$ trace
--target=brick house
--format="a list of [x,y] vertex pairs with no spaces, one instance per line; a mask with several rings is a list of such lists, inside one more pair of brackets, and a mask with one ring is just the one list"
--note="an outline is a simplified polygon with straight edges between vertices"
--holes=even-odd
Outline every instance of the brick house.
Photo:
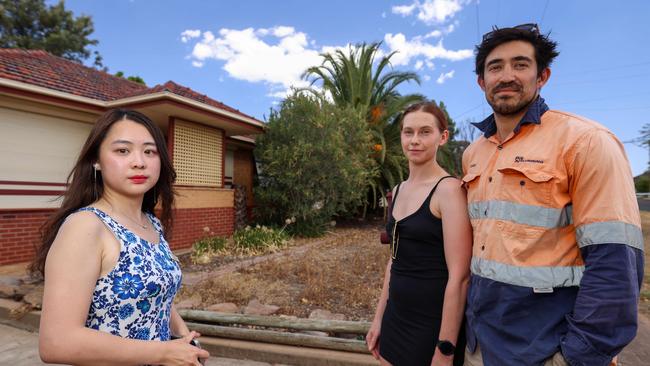
[[60,203],[60,196],[66,189],[66,179],[96,118],[108,109],[120,107],[138,110],[152,119],[164,132],[177,174],[177,193],[174,236],[170,243],[173,249],[186,248],[208,231],[218,235],[231,235],[234,227],[234,183],[246,187],[248,209],[253,205],[252,188],[255,166],[253,157],[254,135],[264,132],[264,123],[224,104],[171,81],[151,88],[37,50],[0,49],[0,265],[28,261],[33,255],[34,244],[38,242],[40,226]]

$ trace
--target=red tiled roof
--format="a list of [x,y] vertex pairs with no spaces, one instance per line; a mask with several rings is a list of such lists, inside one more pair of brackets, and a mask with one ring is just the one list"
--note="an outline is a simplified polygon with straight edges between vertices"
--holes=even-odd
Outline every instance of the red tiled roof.
[[151,88],[145,90],[137,91],[130,95],[123,97],[130,97],[156,93],[165,91],[184,97],[215,107],[253,119],[255,118],[227,105],[213,99],[203,94],[201,94],[187,87],[178,84],[170,80],[163,84],[159,84]]
[[151,88],[72,61],[61,58],[42,50],[7,49],[0,48],[0,78],[8,79],[76,95],[103,101],[112,101],[129,97],[151,94],[166,91],[181,96],[249,118],[254,118],[209,97],[193,90],[170,81]]
[[132,94],[141,90],[147,90],[146,86],[120,78],[90,67],[52,55],[43,50],[0,49],[0,77],[94,99],[104,101],[110,101],[123,98],[124,95]]

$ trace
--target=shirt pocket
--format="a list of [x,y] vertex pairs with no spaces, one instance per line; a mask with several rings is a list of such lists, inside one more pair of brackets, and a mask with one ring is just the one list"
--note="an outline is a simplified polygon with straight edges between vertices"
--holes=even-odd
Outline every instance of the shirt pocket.
[[467,192],[467,197],[469,202],[481,200],[478,189],[480,180],[481,172],[477,169],[470,169],[467,174],[462,177],[463,185]]
[[550,172],[542,170],[524,167],[512,166],[504,166],[496,169],[502,174],[502,180],[500,189],[504,199],[511,202],[528,205],[549,207],[551,203],[552,188],[555,176]]

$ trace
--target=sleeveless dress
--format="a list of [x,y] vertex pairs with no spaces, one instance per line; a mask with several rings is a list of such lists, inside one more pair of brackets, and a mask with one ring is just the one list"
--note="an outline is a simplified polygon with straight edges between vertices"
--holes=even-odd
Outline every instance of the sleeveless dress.
[[181,269],[164,238],[160,221],[151,213],[145,213],[158,234],[159,243],[151,243],[139,237],[99,209],[86,206],[78,211],[89,211],[95,213],[115,236],[120,244],[120,253],[116,266],[108,273],[97,280],[85,325],[89,328],[132,339],[166,341],[170,339],[170,326],[171,308],[174,297],[181,284]]
[[[430,206],[431,198],[441,180],[451,176],[445,176],[437,182],[418,210],[406,217],[396,222],[391,211],[387,226],[387,231],[391,240],[391,254],[393,258],[387,303],[382,320],[379,349],[381,356],[395,366],[429,366],[433,357],[441,325],[444,294],[448,279],[448,270],[445,258],[443,239],[442,221],[431,213]],[[453,362],[455,366],[463,365],[466,341],[463,323],[461,325]],[[393,208],[400,190],[398,185],[393,202]]]

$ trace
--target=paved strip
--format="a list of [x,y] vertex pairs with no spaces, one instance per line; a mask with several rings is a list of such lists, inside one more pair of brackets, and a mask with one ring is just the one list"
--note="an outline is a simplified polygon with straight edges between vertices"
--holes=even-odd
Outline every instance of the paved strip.
[[[34,366],[47,365],[41,361],[38,352],[38,334],[16,328],[2,324],[0,324],[0,365],[25,366]],[[268,363],[246,360],[239,360],[227,358],[215,358],[213,357],[206,362],[206,366],[272,366]]]

